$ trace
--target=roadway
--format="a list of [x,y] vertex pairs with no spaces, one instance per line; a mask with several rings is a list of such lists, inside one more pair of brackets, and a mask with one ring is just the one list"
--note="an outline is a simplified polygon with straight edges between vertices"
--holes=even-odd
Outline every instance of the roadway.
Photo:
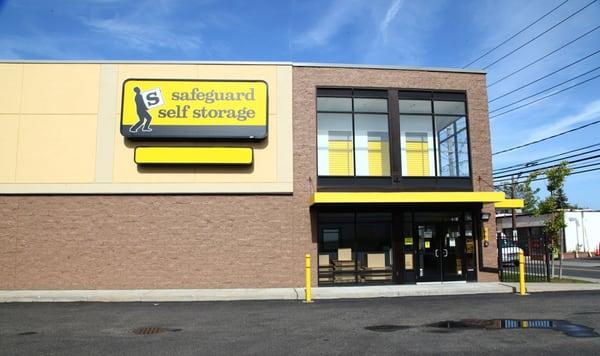
[[[597,282],[600,283],[600,258],[596,257],[597,258],[563,259],[563,276],[571,278],[580,279]],[[558,275],[558,261],[555,261],[555,275]]]

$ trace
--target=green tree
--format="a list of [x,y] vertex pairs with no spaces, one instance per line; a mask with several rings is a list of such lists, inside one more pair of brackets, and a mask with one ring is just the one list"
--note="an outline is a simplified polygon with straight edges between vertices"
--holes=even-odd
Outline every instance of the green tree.
[[[524,182],[515,185],[515,198],[524,200],[524,208],[521,210],[525,213],[529,213],[532,214],[536,212],[539,203],[539,199],[537,196],[540,190],[539,188],[533,189],[531,186],[532,181],[539,176],[540,172],[537,171],[530,174]],[[507,183],[502,185],[501,189],[508,198],[512,196],[512,183]]]
[[[568,162],[564,161],[557,166],[548,169],[544,172],[547,178],[547,189],[550,194],[538,204],[537,214],[547,214],[550,216],[546,219],[544,229],[550,243],[553,259],[552,258],[554,268],[554,254],[561,254],[560,261],[562,261],[562,243],[561,232],[566,226],[564,219],[564,211],[568,206],[568,200],[563,190],[566,177],[572,172],[568,167]],[[562,263],[560,263],[559,272],[559,278],[562,278]]]

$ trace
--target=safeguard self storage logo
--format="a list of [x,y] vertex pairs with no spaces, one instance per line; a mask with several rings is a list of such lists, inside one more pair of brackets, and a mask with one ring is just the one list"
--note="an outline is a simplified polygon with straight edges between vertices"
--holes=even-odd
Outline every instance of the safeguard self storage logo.
[[174,138],[245,139],[258,140],[267,137],[268,107],[268,91],[266,81],[230,81],[129,79],[124,82],[123,87],[121,119],[121,134],[127,138]]

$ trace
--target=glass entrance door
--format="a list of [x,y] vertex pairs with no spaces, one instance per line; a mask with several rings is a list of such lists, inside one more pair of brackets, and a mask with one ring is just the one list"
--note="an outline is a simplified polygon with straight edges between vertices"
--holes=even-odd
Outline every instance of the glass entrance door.
[[442,281],[452,281],[465,280],[465,274],[463,273],[464,245],[464,239],[461,235],[460,230],[460,226],[458,222],[449,222],[442,225],[442,234],[440,234],[441,242],[440,259],[442,266]]
[[461,234],[460,224],[459,220],[450,219],[446,221],[440,221],[428,223],[417,223],[415,232],[418,237],[418,257],[419,267],[417,279],[420,282],[432,282],[465,280],[464,265],[464,238]]
[[419,270],[418,277],[418,281],[427,282],[440,281],[442,273],[440,259],[440,243],[441,241],[438,236],[436,224],[417,224],[418,248]]

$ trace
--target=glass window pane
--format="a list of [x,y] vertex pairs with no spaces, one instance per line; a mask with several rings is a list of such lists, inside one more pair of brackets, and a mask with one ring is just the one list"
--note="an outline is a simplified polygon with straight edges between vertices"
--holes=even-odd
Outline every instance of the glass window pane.
[[436,116],[436,129],[438,133],[438,138],[441,142],[447,137],[455,135],[455,125],[456,117],[452,117]]
[[390,163],[388,121],[388,116],[379,114],[354,114],[355,131],[354,142],[355,149],[356,171],[357,176],[390,176]]
[[399,109],[400,113],[431,113],[431,101],[427,100],[399,100]]
[[461,115],[465,115],[465,106],[464,102],[450,101],[434,101],[434,112],[437,114]]
[[439,172],[440,176],[457,176],[457,170],[456,163],[457,155],[456,157],[455,147],[454,136],[451,136],[444,141],[439,143],[438,153],[439,163]]
[[323,229],[322,232],[323,246],[322,251],[332,251],[336,250],[339,246],[340,236],[340,229]]
[[346,98],[324,97],[317,97],[317,111],[331,111],[352,112],[352,105],[351,98]]
[[432,126],[432,117],[428,115],[424,116],[408,115],[400,115],[401,162],[402,166],[402,176],[434,176],[435,172],[433,129]]
[[356,251],[356,257],[359,267],[358,281],[361,283],[376,281],[382,283],[387,281],[391,281],[391,261],[392,257],[391,244],[391,214],[382,212],[380,213],[357,213],[356,236],[357,240]]
[[318,158],[318,175],[323,176],[350,176],[354,175],[353,155],[352,118],[352,114],[331,114],[319,113],[317,116],[317,122],[318,130],[317,134]]
[[467,134],[466,130],[461,130],[457,135],[458,159],[459,170],[458,175],[466,177],[470,175],[469,168],[469,155]]
[[354,112],[376,112],[387,113],[388,110],[387,99],[376,99],[354,98]]
[[466,128],[466,119],[463,115],[463,117],[460,117],[456,122],[456,130],[459,131],[464,128]]
[[435,125],[438,143],[438,167],[440,176],[456,177],[465,176],[469,176],[469,151],[466,126],[466,118],[463,116],[435,116]]

